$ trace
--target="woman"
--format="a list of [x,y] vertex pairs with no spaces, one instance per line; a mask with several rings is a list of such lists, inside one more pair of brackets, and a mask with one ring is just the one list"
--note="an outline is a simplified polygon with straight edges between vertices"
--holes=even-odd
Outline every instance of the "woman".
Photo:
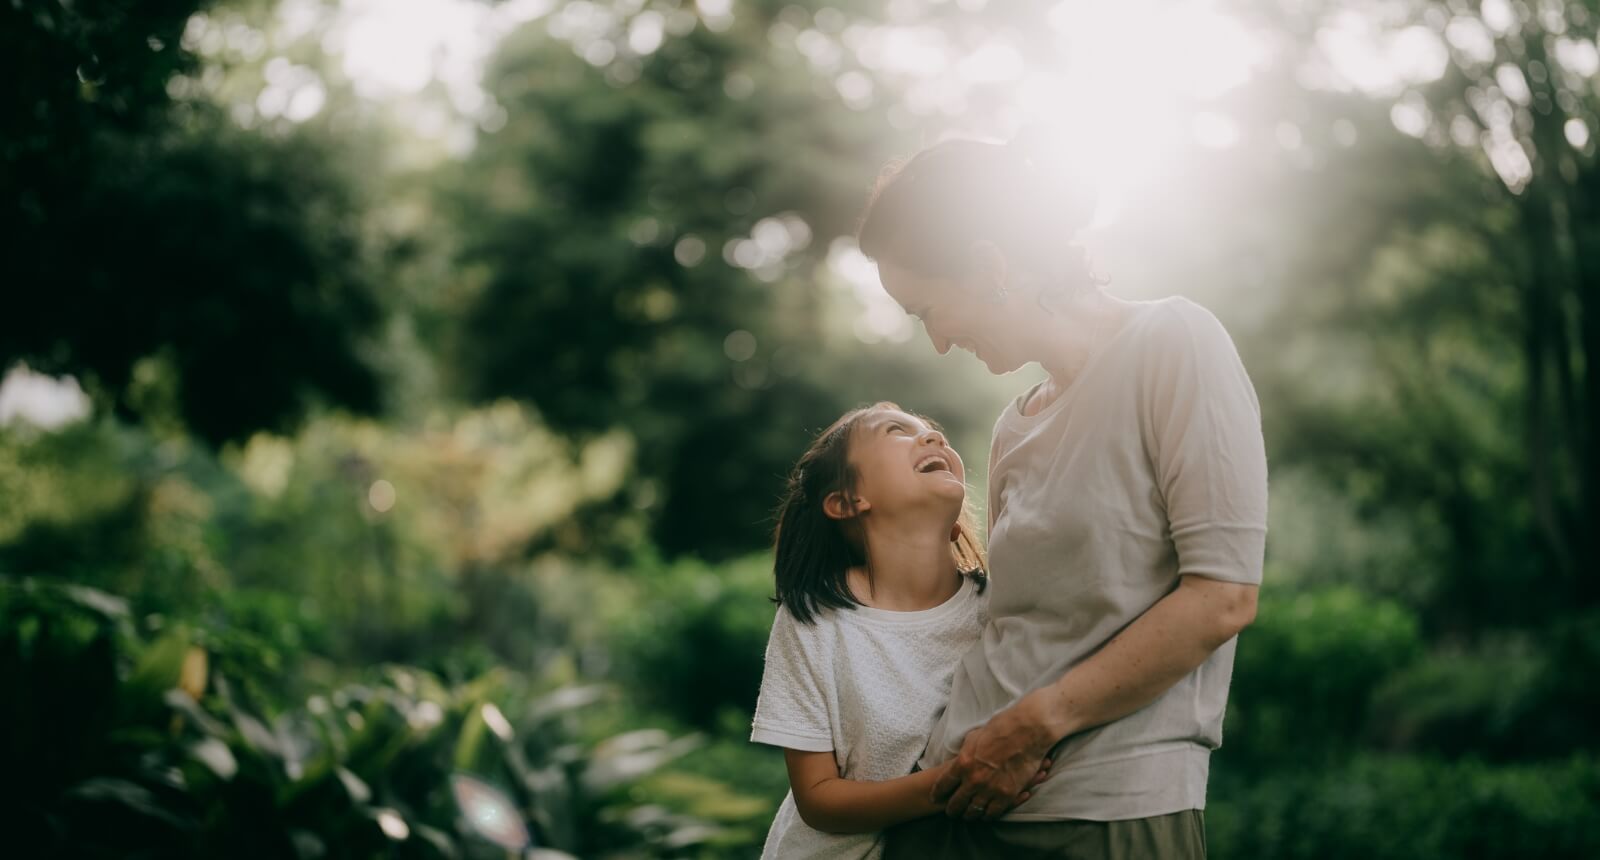
[[[1089,200],[1058,185],[1015,146],[950,140],[890,169],[880,181],[861,224],[860,246],[877,262],[885,289],[924,324],[935,349],[967,348],[998,375],[1038,362],[1050,376],[1010,404],[996,424],[989,471],[991,620],[956,669],[949,706],[934,728],[921,768],[950,764],[933,791],[947,813],[889,830],[886,857],[1203,857],[1205,796],[1210,752],[1219,746],[1237,633],[1253,620],[1265,541],[1267,479],[1258,403],[1233,343],[1210,312],[1182,298],[1132,303],[1104,293],[1070,238],[1089,219]],[[1022,804],[1012,807],[1047,755],[1054,762],[1051,776]]]

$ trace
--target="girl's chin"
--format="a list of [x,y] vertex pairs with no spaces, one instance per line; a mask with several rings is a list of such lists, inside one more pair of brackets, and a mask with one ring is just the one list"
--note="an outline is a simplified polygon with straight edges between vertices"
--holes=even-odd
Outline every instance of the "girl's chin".
[[941,473],[941,477],[935,480],[929,490],[941,497],[954,497],[960,499],[964,499],[966,487],[961,479],[947,473]]

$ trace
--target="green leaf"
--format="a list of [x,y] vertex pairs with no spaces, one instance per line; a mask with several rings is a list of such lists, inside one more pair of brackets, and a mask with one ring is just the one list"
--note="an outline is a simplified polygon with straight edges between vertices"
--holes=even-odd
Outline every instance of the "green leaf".
[[344,767],[336,767],[335,772],[338,779],[353,803],[357,805],[363,805],[370,801],[372,794],[371,790],[362,779]]
[[94,803],[106,803],[119,805],[136,814],[158,820],[176,828],[185,829],[190,828],[190,823],[174,812],[165,808],[155,794],[142,786],[125,780],[106,777],[97,777],[85,781],[69,790],[68,796],[74,799]]
[[124,620],[129,618],[129,608],[126,600],[103,591],[85,586],[68,584],[60,586],[59,591],[78,605],[114,620]]
[[195,759],[203,764],[221,779],[225,781],[231,780],[238,771],[238,764],[230,748],[215,737],[207,737],[191,745],[190,752]]
[[160,711],[166,700],[166,693],[178,686],[185,660],[194,639],[186,626],[179,624],[174,626],[158,639],[146,647],[137,660],[130,676],[123,686],[123,695],[132,719],[144,719]]

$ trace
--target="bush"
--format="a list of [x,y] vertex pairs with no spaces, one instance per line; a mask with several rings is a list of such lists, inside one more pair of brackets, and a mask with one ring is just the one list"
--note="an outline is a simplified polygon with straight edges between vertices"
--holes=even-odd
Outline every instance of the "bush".
[[640,615],[617,623],[615,638],[619,676],[639,693],[643,703],[662,709],[698,728],[715,730],[731,709],[747,720],[753,712],[763,670],[766,641],[774,613],[770,558],[762,554],[717,567],[691,561],[648,567],[635,573],[641,585]]
[[1582,754],[1562,761],[1501,767],[1473,760],[1451,762],[1415,757],[1364,757],[1339,767],[1247,777],[1218,768],[1213,774],[1208,822],[1210,845],[1216,856],[1286,860],[1359,857],[1365,860],[1428,860],[1432,858],[1495,860],[1582,858],[1600,857],[1600,760]]
[[1331,761],[1358,743],[1367,731],[1373,693],[1388,677],[1417,659],[1423,649],[1416,618],[1397,603],[1373,598],[1349,588],[1336,588],[1290,595],[1262,594],[1255,623],[1239,635],[1226,727],[1226,760],[1249,767]]
[[718,837],[718,831],[684,815],[629,816],[624,789],[698,743],[659,731],[632,731],[590,745],[577,741],[579,713],[608,699],[604,688],[569,686],[541,692],[515,674],[499,671],[450,687],[431,674],[403,666],[387,666],[360,682],[323,690],[299,706],[276,710],[251,702],[210,660],[207,632],[179,624],[134,620],[123,600],[89,588],[26,580],[0,584],[0,682],[8,692],[0,719],[8,771],[0,782],[0,810],[9,844],[31,857],[503,857],[508,849],[530,844],[586,853],[604,849],[667,857]]
[[1383,743],[1392,747],[1453,758],[1469,755],[1495,760],[1545,759],[1597,748],[1593,720],[1598,700],[1589,681],[1600,665],[1600,613],[1590,612],[1553,620],[1537,635],[1513,632],[1483,637],[1469,646],[1440,649],[1396,674],[1377,691],[1374,700],[1374,727]]

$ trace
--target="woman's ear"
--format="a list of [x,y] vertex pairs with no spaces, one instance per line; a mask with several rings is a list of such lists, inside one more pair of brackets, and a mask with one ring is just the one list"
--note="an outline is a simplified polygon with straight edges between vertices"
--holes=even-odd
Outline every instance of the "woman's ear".
[[982,293],[1004,297],[1008,284],[1008,268],[1005,255],[995,243],[987,239],[974,241],[969,251],[970,270],[971,276]]
[[827,495],[823,502],[823,508],[825,515],[834,520],[841,520],[850,519],[870,509],[871,505],[866,499],[859,497],[852,499],[842,491],[836,491]]

